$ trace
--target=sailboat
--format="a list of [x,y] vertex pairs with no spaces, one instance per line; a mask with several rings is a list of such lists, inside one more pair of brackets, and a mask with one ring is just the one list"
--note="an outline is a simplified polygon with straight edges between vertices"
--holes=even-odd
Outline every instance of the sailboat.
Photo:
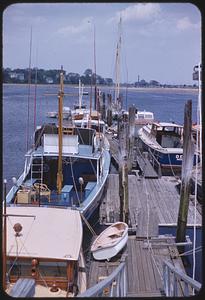
[[34,205],[50,207],[71,207],[77,209],[87,220],[91,217],[99,205],[107,177],[109,172],[110,162],[109,144],[105,136],[105,123],[98,118],[99,113],[92,112],[81,119],[75,118],[76,115],[72,113],[71,119],[67,122],[63,123],[62,112],[64,92],[63,87],[63,71],[60,74],[60,91],[58,96],[59,108],[59,115],[58,124],[48,123],[37,127],[34,133],[33,147],[26,153],[26,157],[24,171],[12,187],[6,198],[8,204],[26,205],[30,206]]

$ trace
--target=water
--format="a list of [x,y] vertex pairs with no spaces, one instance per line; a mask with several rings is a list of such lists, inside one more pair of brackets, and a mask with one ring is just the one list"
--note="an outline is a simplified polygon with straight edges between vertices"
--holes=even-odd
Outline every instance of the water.
[[[202,249],[201,251],[195,253],[196,263],[195,280],[202,282]],[[192,277],[193,267],[193,255],[192,253],[190,254],[185,256],[186,258],[184,262],[185,267],[187,274],[191,277]],[[176,236],[176,232],[177,228],[176,227],[172,227],[160,226],[159,229],[159,234],[171,234],[174,236]],[[197,228],[196,231],[196,248],[202,245],[202,230],[201,228]],[[187,234],[193,243],[193,239],[194,231],[193,227],[188,227],[186,231],[186,236]],[[184,252],[189,251],[193,249],[193,245],[189,246],[186,246]]]
[[[3,178],[6,178],[8,182],[8,188],[11,187],[12,182],[11,180],[12,176],[17,177],[22,173],[24,166],[24,154],[26,153],[27,135],[27,120],[28,98],[28,85],[4,85],[3,88]],[[124,107],[128,107],[133,104],[140,110],[148,110],[153,112],[156,120],[165,121],[173,121],[177,123],[183,124],[184,106],[185,102],[189,99],[192,99],[193,107],[193,122],[196,122],[197,96],[197,91],[186,91],[186,90],[174,92],[163,89],[159,91],[155,90],[138,91],[136,90],[122,91]],[[55,85],[41,85],[37,87],[36,108],[37,115],[36,118],[36,124],[39,125],[45,122],[55,122],[55,120],[49,119],[46,116],[46,112],[51,111],[57,111],[58,105],[57,95],[59,87]],[[34,99],[35,87],[31,85],[30,106],[30,117],[29,130],[30,144],[32,141],[32,136],[34,129]],[[67,95],[64,98],[64,106],[71,106],[78,101],[78,88],[70,87],[65,86],[65,94],[70,93],[76,95],[71,97]],[[83,98],[85,103],[89,106],[89,102],[90,96],[84,96]],[[110,92],[108,88],[102,89],[106,94]],[[89,88],[85,88],[85,91],[89,91]]]
[[[18,178],[23,171],[24,165],[24,156],[26,152],[27,120],[28,98],[28,86],[24,85],[4,85],[3,88],[3,178],[6,178],[8,183],[7,188],[9,189],[12,185],[12,178],[13,176]],[[196,118],[197,102],[198,98],[197,91],[191,91],[179,90],[176,92],[163,89],[161,90],[151,90],[139,91],[135,90],[123,91],[123,96],[124,108],[128,107],[133,104],[140,110],[145,110],[153,112],[156,120],[165,121],[173,121],[183,125],[184,108],[185,102],[190,99],[192,100],[192,120],[196,123]],[[37,113],[36,120],[36,124],[39,125],[45,122],[56,122],[46,117],[47,111],[57,111],[58,103],[57,95],[59,87],[51,85],[42,85],[37,87],[36,108]],[[64,106],[71,106],[78,101],[78,88],[70,87],[65,86],[64,92],[75,94],[73,97],[65,96],[64,101]],[[29,132],[30,142],[31,144],[34,127],[34,86],[32,86],[30,100],[30,113]],[[197,254],[197,264],[196,279],[201,281],[201,254]],[[83,99],[89,108],[89,100],[90,96],[84,96]],[[197,239],[197,243],[201,245],[200,233],[198,233]],[[106,94],[110,92],[107,87],[102,89]],[[164,233],[169,233],[167,228]],[[192,259],[189,256],[190,264]],[[89,91],[89,88],[85,88],[85,90]],[[53,95],[45,95],[47,94],[55,94]]]

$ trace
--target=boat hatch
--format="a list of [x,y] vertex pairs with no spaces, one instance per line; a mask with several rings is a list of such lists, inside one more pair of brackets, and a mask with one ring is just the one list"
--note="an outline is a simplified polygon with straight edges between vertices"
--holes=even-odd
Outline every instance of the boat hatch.
[[[78,135],[63,135],[63,142],[62,153],[65,154],[76,154],[79,152],[78,147]],[[58,145],[59,139],[57,134],[44,134],[44,153],[55,153],[53,154],[59,153],[59,147]]]

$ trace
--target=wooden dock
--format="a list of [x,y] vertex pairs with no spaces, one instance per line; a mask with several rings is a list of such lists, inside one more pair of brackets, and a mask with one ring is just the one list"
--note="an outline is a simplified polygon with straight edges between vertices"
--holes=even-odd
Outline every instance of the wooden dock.
[[[137,150],[135,146],[134,149],[134,157],[133,168],[134,166],[135,170],[138,165],[139,169],[143,174],[144,178],[157,178],[159,177],[157,173],[147,157],[144,155],[143,154],[139,155],[139,151],[135,151]],[[108,135],[107,133],[106,137],[107,136],[110,146],[110,150],[112,154],[112,160],[114,165],[118,168],[119,164],[119,145],[118,141],[114,138],[113,139],[113,135]]]
[[[129,227],[134,230],[137,229],[137,236],[146,236],[145,232],[144,232],[147,227],[147,221],[150,217],[150,227],[149,225],[150,236],[153,236],[151,229],[153,232],[153,218],[157,222],[157,226],[176,226],[177,224],[180,196],[176,187],[178,181],[173,177],[163,176],[157,179],[149,179],[139,178],[134,175],[128,175],[129,199]],[[110,174],[108,179],[106,192],[102,201],[100,208],[100,224],[109,224],[118,221],[120,213],[119,210],[120,204],[118,191],[119,191],[119,174]],[[188,217],[188,226],[194,225],[194,204],[190,201]],[[196,219],[199,226],[201,226],[201,215],[197,209]]]
[[[159,226],[176,227],[177,225],[180,196],[177,187],[178,181],[175,177],[165,176],[159,177],[150,164],[146,163],[146,158],[141,155],[136,155],[134,163],[141,169],[143,176],[139,176],[138,172],[134,175],[128,175],[128,182],[129,216],[128,221],[129,229],[129,233],[127,245],[121,254],[126,255],[127,283],[128,292],[127,296],[134,297],[161,297],[165,295],[163,280],[163,262],[167,261],[184,273],[186,273],[175,242],[175,237],[171,235],[159,235]],[[99,212],[100,224],[105,225],[109,225],[120,220],[119,174],[110,174],[108,178],[107,184],[100,208]],[[91,260],[88,278],[88,287],[92,287],[102,280],[109,276],[120,264],[121,255],[112,258],[110,261],[101,261]],[[119,148],[117,140],[112,137],[112,135],[107,135],[110,145],[110,150],[112,154],[112,160],[117,168],[119,164]],[[193,226],[194,222],[194,203],[190,201],[187,226]],[[183,282],[179,281],[176,283],[179,296],[184,296]],[[196,210],[196,222],[199,227],[202,223],[202,217],[199,209]],[[105,290],[104,295],[109,294],[109,290]],[[192,200],[192,194],[189,199]]]
[[[162,297],[165,295],[163,287],[163,261],[167,260],[175,266],[184,271],[184,269],[181,258],[179,258],[177,248],[172,244],[173,238],[168,236],[161,236],[156,239],[150,240],[151,248],[147,247],[147,240],[136,238],[136,236],[131,235],[128,239],[127,246],[123,253],[127,253],[126,261],[127,275],[127,283],[128,297]],[[100,261],[92,260],[88,280],[88,288],[93,286],[110,275],[113,271],[120,263],[119,257],[115,257],[109,261]],[[179,281],[178,286],[179,295],[183,296],[183,288]],[[106,297],[106,290],[105,295]]]
[[[129,235],[127,246],[124,251],[127,255],[126,261],[127,273],[128,296],[133,297],[164,297],[163,280],[163,260],[169,261],[174,266],[176,266],[185,273],[184,267],[175,244],[175,238],[170,235],[159,235],[159,226],[176,226],[177,224],[179,201],[179,194],[176,188],[177,181],[172,177],[163,177],[156,179],[146,179],[133,175],[129,175],[128,179],[129,191],[129,228],[131,235]],[[110,174],[108,179],[106,191],[100,209],[100,223],[108,225],[119,220],[119,197],[118,193],[119,185],[119,174]],[[88,278],[88,284],[90,288],[111,274],[112,272],[120,263],[119,257],[115,257],[108,261],[99,261],[91,260],[90,270]],[[188,218],[188,225],[193,225],[194,221],[194,205],[190,202]],[[183,296],[183,290],[182,283],[178,282],[178,287],[179,295]],[[201,214],[197,210],[197,223],[201,227]]]

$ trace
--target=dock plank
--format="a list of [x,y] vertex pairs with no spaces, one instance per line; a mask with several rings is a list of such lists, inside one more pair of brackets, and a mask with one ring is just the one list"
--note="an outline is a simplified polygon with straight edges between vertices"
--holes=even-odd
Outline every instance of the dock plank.
[[[123,251],[127,251],[126,265],[127,267],[128,291],[128,296],[135,297],[140,297],[143,295],[152,297],[156,296],[163,296],[163,281],[162,277],[163,267],[163,260],[167,260],[171,261],[173,265],[177,265],[180,269],[184,270],[182,262],[180,257],[175,257],[174,260],[170,257],[172,252],[169,247],[174,247],[176,252],[176,248],[173,246],[169,246],[167,239],[159,238],[154,238],[154,243],[158,243],[161,244],[161,247],[153,248],[154,249],[145,247],[146,239],[139,239],[132,235],[128,237],[127,248]],[[117,259],[108,261],[101,261],[99,262],[95,261],[91,262],[91,266],[90,270],[89,279],[90,280],[89,287],[95,284],[107,276],[119,265],[120,261],[120,255]]]

